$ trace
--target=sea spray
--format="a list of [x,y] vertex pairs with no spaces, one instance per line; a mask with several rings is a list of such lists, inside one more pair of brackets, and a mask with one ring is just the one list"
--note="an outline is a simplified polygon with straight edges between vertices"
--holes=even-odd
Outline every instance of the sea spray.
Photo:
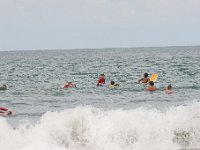
[[152,150],[181,149],[200,148],[200,102],[195,102],[186,106],[182,106],[172,107],[165,111],[161,111],[156,109],[140,108],[129,110],[111,110],[107,111],[93,107],[87,106],[82,106],[57,112],[48,112],[44,114],[36,124],[32,124],[27,121],[21,121],[17,128],[13,129],[7,122],[5,118],[0,117],[0,146],[7,150],[67,150],[65,149],[74,150],[108,150],[113,149],[120,150],[124,149],[129,150],[133,149],[140,150]]

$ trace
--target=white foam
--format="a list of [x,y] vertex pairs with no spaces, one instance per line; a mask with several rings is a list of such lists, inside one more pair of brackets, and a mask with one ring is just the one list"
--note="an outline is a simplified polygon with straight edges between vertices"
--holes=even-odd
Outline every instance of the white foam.
[[20,122],[17,128],[13,129],[7,122],[5,118],[0,117],[0,148],[7,150],[67,150],[65,149],[74,150],[123,150],[121,149],[130,150],[132,149],[137,150],[159,150],[189,148],[200,148],[200,103],[196,102],[187,106],[180,106],[171,108],[165,112],[160,111],[155,109],[139,108],[131,110],[112,110],[106,111],[91,107],[85,106],[72,109],[68,109],[58,112],[48,112],[42,116],[40,120],[37,124],[33,125],[26,121]]

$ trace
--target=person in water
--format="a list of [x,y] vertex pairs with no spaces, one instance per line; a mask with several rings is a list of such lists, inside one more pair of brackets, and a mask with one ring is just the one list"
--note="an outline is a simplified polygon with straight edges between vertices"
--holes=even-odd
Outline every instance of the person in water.
[[65,88],[77,87],[75,86],[77,85],[71,82],[68,82],[68,84],[65,84],[64,87]]
[[115,88],[119,87],[119,84],[115,83],[115,81],[111,81],[111,83],[107,86],[112,89]]
[[145,90],[148,91],[156,91],[157,89],[155,85],[154,87],[154,82],[152,81],[149,82],[150,86]]
[[169,84],[166,88],[165,93],[169,94],[173,93],[173,90],[171,84]]
[[143,79],[142,77],[139,81],[138,79],[138,83],[149,83],[150,81],[150,79],[148,77],[148,73],[144,73]]
[[7,90],[7,88],[6,84],[0,84],[0,90]]
[[103,74],[101,74],[98,80],[97,86],[105,85],[105,75]]
[[12,115],[13,113],[13,111],[6,108],[0,107],[0,115],[4,116],[8,115]]

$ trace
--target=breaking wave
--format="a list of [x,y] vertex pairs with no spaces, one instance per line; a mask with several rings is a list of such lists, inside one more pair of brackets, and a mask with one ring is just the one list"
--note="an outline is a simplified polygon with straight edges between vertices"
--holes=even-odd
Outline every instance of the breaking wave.
[[7,122],[6,118],[0,117],[0,147],[6,150],[67,150],[121,150],[123,149],[128,150],[155,150],[178,149],[195,149],[200,148],[200,102],[195,102],[186,106],[182,106],[172,107],[165,111],[161,111],[156,109],[140,108],[129,110],[103,110],[89,106],[80,106],[76,108],[68,109],[58,112],[48,112],[44,114],[36,124],[31,124],[29,121],[21,120],[18,125],[14,130],[11,125]]

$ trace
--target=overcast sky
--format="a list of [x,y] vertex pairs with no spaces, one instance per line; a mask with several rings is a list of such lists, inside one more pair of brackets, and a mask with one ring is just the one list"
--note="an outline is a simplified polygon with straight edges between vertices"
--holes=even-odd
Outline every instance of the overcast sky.
[[0,0],[0,50],[9,50],[46,49],[64,49],[87,48],[132,47],[163,46],[188,45],[200,45],[200,0]]

